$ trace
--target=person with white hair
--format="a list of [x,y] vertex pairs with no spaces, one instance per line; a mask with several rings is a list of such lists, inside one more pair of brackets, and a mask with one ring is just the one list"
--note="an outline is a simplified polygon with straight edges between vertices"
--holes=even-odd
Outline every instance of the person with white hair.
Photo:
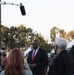
[[[56,38],[53,44],[54,46],[55,53],[56,52],[58,53],[62,50],[66,50],[67,45],[67,41],[63,38]],[[55,49],[58,47],[60,49]]]
[[67,75],[71,74],[71,73],[73,69],[73,67],[71,59],[67,51],[66,52],[67,42],[64,38],[58,37],[60,38],[56,38],[53,45],[54,45],[54,49],[57,55],[54,61],[49,70],[49,71],[48,75]]

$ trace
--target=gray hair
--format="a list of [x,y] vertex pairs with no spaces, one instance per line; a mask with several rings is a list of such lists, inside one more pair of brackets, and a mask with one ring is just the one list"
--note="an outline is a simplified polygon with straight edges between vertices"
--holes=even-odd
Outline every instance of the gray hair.
[[67,41],[63,38],[59,37],[60,38],[56,38],[54,42],[54,45],[56,45],[61,49],[66,49],[67,45]]

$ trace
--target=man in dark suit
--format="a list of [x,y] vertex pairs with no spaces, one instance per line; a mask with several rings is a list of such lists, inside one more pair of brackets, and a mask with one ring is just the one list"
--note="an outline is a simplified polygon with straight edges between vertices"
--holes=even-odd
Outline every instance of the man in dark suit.
[[28,55],[27,61],[32,71],[33,75],[45,75],[45,71],[46,67],[48,64],[48,59],[47,52],[43,49],[39,47],[39,43],[38,40],[34,40],[33,44],[32,42],[33,48],[34,49],[30,51]]
[[68,53],[65,49],[66,49],[67,43],[65,39],[63,38],[57,38],[54,42],[54,49],[57,54],[57,55],[54,61],[49,70],[49,75],[69,75],[72,71],[73,70],[72,63],[71,59]]

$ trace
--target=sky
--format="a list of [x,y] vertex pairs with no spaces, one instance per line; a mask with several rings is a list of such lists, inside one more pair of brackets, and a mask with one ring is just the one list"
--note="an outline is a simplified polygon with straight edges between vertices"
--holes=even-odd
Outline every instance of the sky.
[[[51,28],[53,28],[55,26],[59,28],[63,29],[67,32],[72,31],[70,30],[74,30],[74,0],[5,0],[6,1],[6,2],[11,3],[13,2],[14,4],[18,4],[22,3],[25,6],[26,14],[25,16],[22,16],[20,11],[19,6],[11,5],[1,5],[1,17],[2,25],[4,25],[8,27],[15,26],[20,26],[18,25],[22,24],[28,28],[32,28],[33,30],[39,32],[37,33],[41,33],[41,36],[42,34],[44,38],[49,40],[50,43],[50,32]],[[4,1],[4,0],[2,0],[0,1]]]

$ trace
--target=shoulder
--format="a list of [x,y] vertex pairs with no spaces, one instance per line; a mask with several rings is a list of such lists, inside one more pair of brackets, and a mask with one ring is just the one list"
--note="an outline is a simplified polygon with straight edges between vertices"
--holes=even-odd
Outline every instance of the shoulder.
[[58,55],[60,58],[62,56],[63,57],[68,55],[68,52],[66,50],[62,50]]
[[0,74],[1,75],[5,75],[5,70],[3,70]]
[[59,61],[63,62],[62,61],[70,60],[70,57],[68,53],[66,53],[68,52],[64,50],[62,51],[57,55],[56,60],[56,61],[61,62]]
[[45,51],[43,48],[39,48],[38,52],[39,52],[43,55],[47,55],[46,49]]
[[40,51],[45,52],[47,51],[42,48],[39,48]]
[[24,70],[24,73],[27,75],[33,75],[31,70]]
[[45,49],[41,48],[40,47],[40,51],[44,54],[47,54],[47,51]]

